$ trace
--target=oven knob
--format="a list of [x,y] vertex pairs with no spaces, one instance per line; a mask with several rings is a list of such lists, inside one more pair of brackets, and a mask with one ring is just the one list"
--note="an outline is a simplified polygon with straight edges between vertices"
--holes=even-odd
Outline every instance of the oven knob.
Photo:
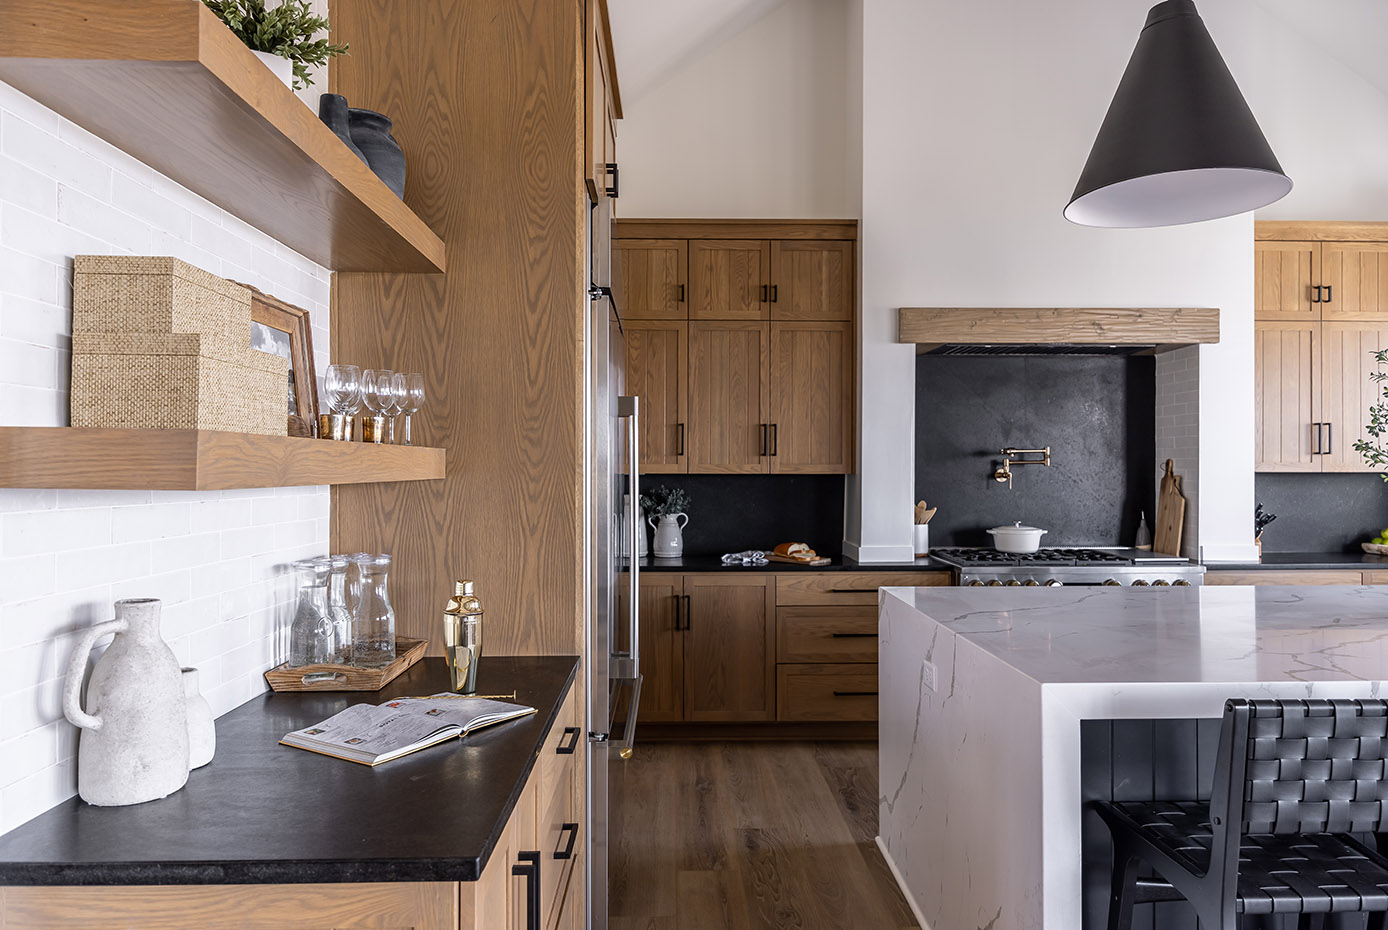
[[1039,586],[1039,582],[1032,578],[1028,578],[1023,582],[1023,586]]
[[1111,578],[1106,580],[1102,584],[1102,586],[1121,586],[1121,582]]
[[1154,587],[1155,586],[1169,586],[1170,584],[1168,581],[1159,579],[1152,583]]
[[1150,586],[1149,582],[1142,579],[1138,579],[1132,582],[1132,586]]
[[986,586],[1002,586],[1002,582],[996,579],[992,579],[986,582]]
[[983,581],[976,579],[969,581],[967,586],[972,586],[976,587],[979,586],[983,586]]
[[1174,582],[1174,586],[1190,586],[1190,582],[1183,579],[1179,579]]
[[1046,586],[1054,587],[1057,586],[1063,586],[1063,582],[1057,579],[1051,578],[1053,579],[1048,579],[1045,583]]
[[1016,579],[1009,579],[1005,582],[1005,586],[1021,586],[1021,582]]

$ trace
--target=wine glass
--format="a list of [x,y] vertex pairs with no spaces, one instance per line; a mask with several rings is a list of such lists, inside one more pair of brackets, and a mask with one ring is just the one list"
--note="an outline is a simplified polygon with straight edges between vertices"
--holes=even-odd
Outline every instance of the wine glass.
[[380,426],[371,422],[370,436],[365,435],[368,431],[365,427],[363,431],[365,440],[379,443],[384,441],[384,417],[392,402],[391,380],[394,373],[389,370],[366,370],[362,377],[362,399],[366,406],[374,415],[370,420],[381,420]]
[[388,419],[388,435],[387,442],[395,443],[395,418],[403,411],[407,398],[407,379],[404,373],[396,372],[391,374],[388,383],[388,392],[389,402],[384,412]]
[[406,397],[404,409],[405,416],[404,437],[404,444],[412,445],[411,422],[412,415],[418,412],[425,400],[425,390],[423,374],[417,372],[406,375]]
[[334,416],[340,416],[345,419],[340,426],[334,423],[328,438],[339,439],[350,438],[350,433],[345,421],[349,417],[353,416],[360,407],[362,386],[360,367],[353,365],[343,365],[335,364],[328,367],[325,376],[324,389],[328,406]]

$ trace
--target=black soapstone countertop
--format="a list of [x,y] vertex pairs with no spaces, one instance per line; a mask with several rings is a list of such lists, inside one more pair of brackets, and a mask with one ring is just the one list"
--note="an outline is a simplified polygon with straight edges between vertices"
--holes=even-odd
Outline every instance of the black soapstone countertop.
[[1244,563],[1224,562],[1205,562],[1210,571],[1302,570],[1371,570],[1388,568],[1388,557],[1374,555],[1360,551],[1356,552],[1264,552],[1261,562]]
[[831,564],[824,566],[810,566],[779,562],[770,562],[760,566],[724,565],[721,561],[721,555],[687,555],[679,559],[656,559],[649,557],[640,559],[639,564],[640,571],[654,573],[666,572],[679,573],[694,573],[718,571],[739,571],[753,573],[782,572],[793,573],[871,572],[949,571],[950,567],[927,556],[908,561],[862,563],[845,556],[833,556]]
[[0,885],[222,884],[477,880],[518,798],[544,740],[574,679],[579,660],[570,656],[541,657],[484,657],[479,672],[479,694],[516,693],[515,702],[537,707],[537,713],[373,767],[277,744],[282,735],[322,720],[352,704],[449,691],[448,671],[442,658],[426,658],[378,692],[266,693],[218,718],[215,760],[191,773],[186,787],[164,799],[126,807],[93,807],[74,797],[0,837]]

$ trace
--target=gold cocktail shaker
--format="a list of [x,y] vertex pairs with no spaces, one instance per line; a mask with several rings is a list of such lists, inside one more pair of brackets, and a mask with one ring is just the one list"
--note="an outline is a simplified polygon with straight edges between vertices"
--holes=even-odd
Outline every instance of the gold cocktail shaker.
[[477,674],[482,648],[482,629],[483,607],[474,592],[474,583],[469,580],[456,581],[454,595],[449,601],[443,615],[444,641],[453,690],[463,694],[474,694],[477,689]]

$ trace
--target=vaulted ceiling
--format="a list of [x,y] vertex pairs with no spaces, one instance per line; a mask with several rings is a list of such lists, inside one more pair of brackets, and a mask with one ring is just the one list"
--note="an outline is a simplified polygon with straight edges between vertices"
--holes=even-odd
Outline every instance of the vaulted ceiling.
[[[1388,56],[1385,52],[1385,44],[1388,40],[1388,2],[1378,0],[1256,0],[1257,5],[1284,22],[1319,47],[1320,51],[1334,58],[1384,93],[1388,95]],[[1308,114],[1308,119],[1314,120],[1314,114]]]

